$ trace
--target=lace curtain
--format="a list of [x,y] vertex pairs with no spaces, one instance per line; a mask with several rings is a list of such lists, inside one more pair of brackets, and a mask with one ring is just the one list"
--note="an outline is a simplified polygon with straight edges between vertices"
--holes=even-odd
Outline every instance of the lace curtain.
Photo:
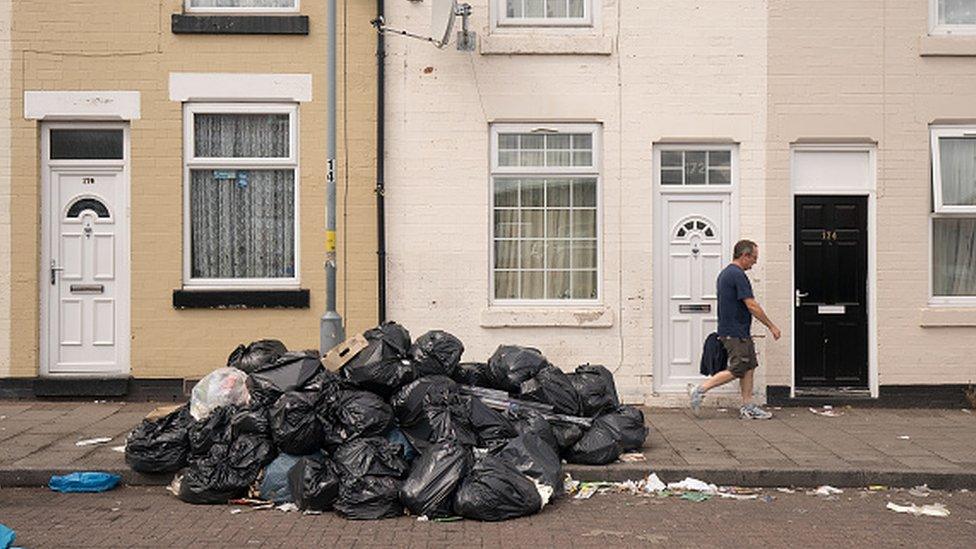
[[[933,220],[933,293],[937,296],[976,296],[976,216],[970,217],[938,217]],[[976,139],[966,138],[941,138],[939,142],[943,204],[949,206],[976,206]]]
[[191,0],[191,7],[201,7],[205,8],[214,7],[246,7],[285,8],[290,8],[295,6],[295,0]]
[[[291,278],[295,276],[295,169],[235,169],[231,160],[227,166],[217,169],[192,169],[190,178],[191,276],[197,278],[244,279],[251,278]],[[196,114],[194,127],[196,156],[203,158],[256,158],[289,157],[289,115],[273,114]]]

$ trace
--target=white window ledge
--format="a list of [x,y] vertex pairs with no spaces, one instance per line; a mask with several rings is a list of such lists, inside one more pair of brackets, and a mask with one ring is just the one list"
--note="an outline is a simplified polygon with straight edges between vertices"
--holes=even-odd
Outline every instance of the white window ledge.
[[976,57],[976,36],[925,35],[919,38],[919,55],[923,57]]
[[24,118],[31,120],[138,120],[140,116],[140,92],[136,91],[24,91]]
[[926,328],[951,327],[976,327],[976,307],[950,307],[928,307],[920,309],[919,314],[919,326]]
[[530,33],[520,33],[516,34],[496,33],[486,35],[480,41],[480,54],[486,55],[611,55],[613,50],[613,42],[610,37],[590,34],[585,35],[573,33],[561,34],[547,34],[534,31]]
[[169,92],[171,101],[185,102],[198,101],[274,101],[307,102],[312,100],[312,78],[310,74],[255,74],[233,73],[170,73]]
[[604,306],[591,307],[555,308],[499,307],[492,307],[482,310],[480,317],[480,326],[486,328],[525,327],[567,327],[590,328],[609,328],[613,326],[614,318],[612,309]]

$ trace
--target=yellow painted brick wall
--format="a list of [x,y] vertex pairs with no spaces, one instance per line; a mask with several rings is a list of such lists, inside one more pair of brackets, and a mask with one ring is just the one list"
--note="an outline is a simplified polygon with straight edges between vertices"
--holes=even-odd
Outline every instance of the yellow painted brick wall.
[[[302,1],[302,13],[311,17],[309,36],[176,35],[170,31],[171,14],[182,12],[182,0],[137,1],[99,0],[23,0],[15,3],[12,101],[13,141],[12,242],[17,253],[12,256],[11,376],[34,376],[38,373],[40,221],[39,124],[23,119],[23,90],[132,90],[141,92],[141,119],[131,122],[132,376],[146,378],[199,376],[222,364],[235,344],[263,337],[280,338],[292,349],[318,347],[318,319],[324,310],[324,232],[327,100],[325,2]],[[168,87],[170,72],[306,73],[313,74],[313,101],[300,105],[300,149],[301,286],[311,290],[311,308],[304,310],[174,310],[171,293],[182,285],[182,105],[169,100]],[[340,71],[346,74],[340,85],[339,258],[339,309],[352,333],[376,323],[376,288],[374,181],[375,159],[375,35],[368,23],[373,14],[371,3],[340,0]]]

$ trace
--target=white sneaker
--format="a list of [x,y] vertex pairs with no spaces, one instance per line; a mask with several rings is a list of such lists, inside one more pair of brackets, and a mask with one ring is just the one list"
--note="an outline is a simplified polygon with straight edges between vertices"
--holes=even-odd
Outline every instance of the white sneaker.
[[688,393],[690,397],[690,405],[694,415],[698,417],[700,413],[700,410],[705,394],[700,385],[696,385],[689,383],[687,387]]
[[760,419],[764,420],[773,418],[772,413],[762,409],[762,408],[755,404],[750,404],[740,408],[740,419]]

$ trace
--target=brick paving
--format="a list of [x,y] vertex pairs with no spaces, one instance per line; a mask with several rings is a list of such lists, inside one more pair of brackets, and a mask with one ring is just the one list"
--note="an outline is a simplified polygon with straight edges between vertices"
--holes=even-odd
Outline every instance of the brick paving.
[[[53,547],[392,547],[415,548],[479,547],[629,547],[652,546],[683,547],[814,547],[848,546],[971,547],[976,536],[976,493],[936,492],[925,498],[913,497],[903,490],[876,492],[849,489],[839,496],[823,497],[799,493],[790,495],[767,490],[774,500],[737,501],[714,499],[696,504],[675,498],[653,499],[621,494],[597,495],[588,500],[561,499],[535,516],[499,523],[464,521],[447,523],[419,522],[410,517],[370,522],[346,521],[330,513],[316,516],[247,509],[232,515],[233,506],[194,506],[180,502],[161,487],[126,487],[102,494],[57,494],[40,488],[9,488],[0,490],[0,521],[17,532],[17,545],[34,548]],[[945,518],[904,516],[885,509],[888,500],[898,503],[944,503],[952,515]]]
[[[637,478],[654,469],[666,480],[678,480],[688,474],[720,484],[768,486],[831,484],[857,487],[874,483],[907,486],[928,482],[931,487],[976,488],[976,413],[961,410],[844,408],[840,417],[829,418],[816,415],[805,408],[774,410],[775,418],[769,421],[738,421],[736,409],[706,409],[704,418],[694,418],[688,411],[676,409],[645,409],[650,431],[644,450],[646,462],[620,463],[602,467],[567,467],[574,476],[588,480]],[[125,467],[123,455],[111,449],[124,443],[125,434],[158,404],[125,402],[64,402],[0,401],[0,485],[43,485],[51,472],[100,469],[124,474],[129,484],[158,483],[167,480],[134,474]],[[113,437],[111,442],[96,446],[76,447],[77,440],[102,436]]]

